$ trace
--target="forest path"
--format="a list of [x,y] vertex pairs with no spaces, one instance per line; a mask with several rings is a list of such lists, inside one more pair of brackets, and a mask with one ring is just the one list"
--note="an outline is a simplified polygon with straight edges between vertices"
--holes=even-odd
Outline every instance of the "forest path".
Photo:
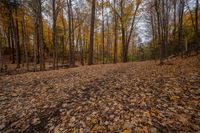
[[88,66],[63,70],[21,74],[20,75],[4,76],[0,77],[0,132],[64,132],[68,133],[73,132],[103,132],[117,132],[128,131],[137,132],[141,131],[158,132],[195,132],[200,131],[200,56],[183,59],[177,59],[172,61],[173,65],[168,65],[158,66],[154,61],[138,62],[132,63]]

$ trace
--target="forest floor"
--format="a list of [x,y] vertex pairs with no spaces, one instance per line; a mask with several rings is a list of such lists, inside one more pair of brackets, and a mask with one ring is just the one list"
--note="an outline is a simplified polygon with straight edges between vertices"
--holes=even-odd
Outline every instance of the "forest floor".
[[200,56],[197,56],[184,59],[175,59],[170,61],[171,63],[167,65],[158,65],[153,61],[138,62],[121,64],[97,65],[51,71],[2,76],[0,78],[0,132],[28,132],[33,133],[48,132],[85,133],[92,132],[104,133],[108,132],[111,133],[147,132],[155,133],[158,132],[196,132],[200,131]]

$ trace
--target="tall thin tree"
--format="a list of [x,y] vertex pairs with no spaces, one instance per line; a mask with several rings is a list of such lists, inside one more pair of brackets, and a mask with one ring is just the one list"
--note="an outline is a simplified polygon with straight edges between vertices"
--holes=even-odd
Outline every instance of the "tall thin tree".
[[90,33],[90,41],[89,48],[88,61],[88,65],[92,65],[93,63],[93,52],[94,38],[94,33],[95,19],[95,12],[96,0],[92,0],[92,4],[91,17]]

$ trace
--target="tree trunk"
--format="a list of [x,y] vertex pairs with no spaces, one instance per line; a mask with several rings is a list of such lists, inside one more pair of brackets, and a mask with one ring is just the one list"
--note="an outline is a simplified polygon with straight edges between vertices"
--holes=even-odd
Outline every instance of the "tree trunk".
[[135,12],[134,10],[134,15],[132,19],[130,32],[128,38],[128,40],[126,42],[126,49],[125,53],[126,59],[126,63],[128,60],[128,51],[131,38],[134,27],[136,15],[139,8],[139,5],[141,4],[137,4],[136,7]]
[[36,18],[37,19],[36,17],[35,19],[34,22],[35,20],[34,25],[34,50],[33,48],[34,56],[34,70],[36,73],[37,69],[37,48],[38,40],[37,42],[38,38],[37,40],[38,36],[37,31],[38,26]]
[[109,23],[109,19],[107,16],[107,53],[106,57],[107,61],[106,62],[110,61],[110,47],[111,43],[110,38],[110,32],[109,28],[110,30]]
[[82,31],[80,26],[79,28],[79,39],[80,53],[80,61],[82,66],[84,66],[84,61],[83,52],[83,48],[82,35]]
[[174,42],[176,42],[176,5],[177,1],[175,0],[174,1],[174,23],[173,36]]
[[96,0],[92,0],[92,5],[91,20],[90,35],[90,41],[89,50],[88,61],[88,65],[92,65],[93,63],[93,51],[94,37],[94,32],[95,18],[95,10]]
[[200,45],[199,40],[199,31],[197,30],[199,30],[198,26],[199,22],[198,24],[198,19],[199,5],[199,0],[196,0],[196,4],[195,15],[196,16],[195,19],[196,17],[195,21],[196,27],[195,25],[196,29],[195,27],[196,37],[196,52],[198,55],[199,46],[200,48],[199,43]]
[[125,29],[123,25],[123,23],[121,27],[122,33],[122,62],[126,62],[126,52],[125,54],[126,50],[126,38]]
[[102,55],[103,65],[105,62],[104,63],[105,59],[104,61],[105,58],[105,50],[104,37],[105,39],[104,35],[105,37],[104,30],[104,0],[102,0]]
[[44,55],[45,57],[44,49],[44,45],[43,30],[43,24],[42,9],[41,5],[42,6],[41,0],[39,0],[39,15],[38,13],[39,17],[39,37],[38,37],[40,45],[40,69],[41,71],[45,70],[45,60]]
[[[118,27],[117,29],[118,25],[118,21],[116,13],[114,13],[114,23],[115,21],[114,28],[114,63],[117,63],[117,58],[118,54],[116,53],[118,53],[117,49],[118,51]],[[114,0],[114,10],[116,10],[116,0]]]
[[124,10],[123,12],[124,5],[124,1],[122,0],[120,1],[121,15],[121,19],[120,17],[121,25],[122,39],[122,59],[121,57],[122,61],[122,62],[126,62],[127,58],[126,60],[127,57],[126,56],[126,30],[124,26],[125,26],[124,23],[123,19],[124,15]]
[[27,71],[29,71],[29,66],[28,55],[27,42],[26,32],[25,25],[25,21],[23,16],[22,18],[22,42],[24,49],[24,54],[25,58],[24,56],[25,59]]
[[53,33],[52,37],[53,41],[53,67],[54,71],[56,67],[57,69],[57,62],[56,64],[57,56],[57,36],[56,21],[56,13],[55,9],[56,11],[55,6],[55,0],[52,0],[52,5],[53,11],[52,9],[53,13],[53,30],[52,35]]
[[64,59],[65,55],[64,57],[65,49],[65,41],[66,31],[66,27],[64,21],[64,14],[62,11],[62,23],[64,32],[62,40],[62,65],[64,65]]
[[[3,49],[2,44],[2,38],[0,33],[0,72],[2,72],[3,68],[3,52],[2,47]],[[0,30],[1,32],[1,28]]]
[[17,68],[20,68],[20,59],[21,61],[20,56],[20,49],[19,34],[18,19],[18,12],[16,7],[15,12],[16,17],[15,22],[15,37],[16,51],[16,60]]
[[69,0],[68,2],[67,0],[68,10],[68,17],[69,25],[68,23],[69,28],[68,26],[69,32],[68,31],[69,37],[69,60],[70,66],[75,66],[74,51],[74,44],[73,46],[74,42],[72,35],[72,29],[73,31],[72,26],[72,17],[71,19],[72,15],[72,9],[71,0]]
[[10,33],[11,47],[12,50],[11,51],[12,55],[11,53],[12,58],[11,56],[12,60],[11,58],[12,61],[12,64],[16,63],[15,62],[15,51],[14,44],[15,40],[14,42],[15,37],[14,39],[15,34],[14,19],[13,20],[12,10],[10,6],[9,7],[9,17],[10,21],[9,22],[9,28],[10,26],[9,30],[10,28]]
[[[7,29],[8,29],[7,34],[7,38],[8,46],[10,57],[10,61],[12,61],[12,52],[10,51],[11,49],[11,28],[10,23],[9,21],[9,25]],[[11,53],[10,54],[10,52],[11,52]]]
[[178,33],[179,37],[179,42],[178,40],[179,44],[179,53],[180,51],[182,58],[183,56],[183,18],[184,8],[185,4],[184,1],[180,1],[179,10],[179,26],[178,31],[179,35]]
[[157,29],[158,27],[158,43],[160,47],[160,64],[162,65],[164,63],[163,50],[163,43],[161,43],[161,36],[162,38],[161,33],[160,18],[160,9],[159,11],[160,6],[160,2],[156,1],[155,6],[157,18],[157,22],[158,26]]

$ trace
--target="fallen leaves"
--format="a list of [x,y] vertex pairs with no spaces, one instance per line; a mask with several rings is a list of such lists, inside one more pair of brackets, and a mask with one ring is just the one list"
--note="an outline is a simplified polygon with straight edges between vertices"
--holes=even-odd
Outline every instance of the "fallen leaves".
[[93,117],[91,120],[91,123],[95,125],[96,124],[98,123],[97,117]]
[[5,76],[0,79],[0,132],[53,132],[57,133],[68,132],[86,133],[91,132],[112,132],[123,133],[142,132],[146,133],[169,132],[196,132],[200,130],[200,99],[199,91],[200,85],[200,69],[198,69],[200,65],[197,61],[197,57],[193,57],[185,60],[175,60],[172,65],[157,66],[153,61],[111,65],[99,65],[76,68],[66,70],[50,71],[46,72],[30,73],[12,76]]
[[122,132],[123,133],[131,133],[130,128],[128,131],[127,129]]
[[39,118],[34,118],[32,122],[33,125],[36,125],[40,123],[41,122]]
[[176,101],[181,98],[178,96],[171,96],[170,99],[172,101]]

